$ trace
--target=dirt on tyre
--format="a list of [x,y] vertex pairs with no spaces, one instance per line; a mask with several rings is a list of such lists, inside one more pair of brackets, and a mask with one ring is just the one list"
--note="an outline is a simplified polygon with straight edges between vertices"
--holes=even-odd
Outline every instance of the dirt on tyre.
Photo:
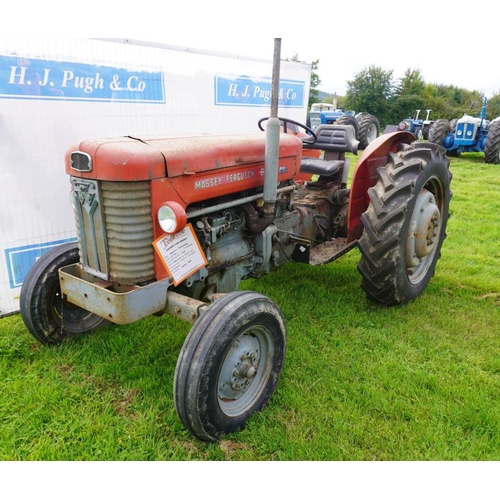
[[363,233],[358,242],[361,258],[358,269],[362,277],[362,287],[370,300],[387,306],[409,303],[423,292],[434,273],[446,232],[451,194],[450,184],[452,176],[449,169],[449,159],[441,146],[423,141],[401,146],[401,151],[389,154],[387,166],[377,168],[378,181],[368,192],[370,200],[369,209],[362,215]]
[[106,320],[77,306],[66,301],[61,292],[58,270],[63,267],[79,262],[79,254],[76,242],[56,246],[39,258],[31,268],[24,280],[20,296],[20,312],[23,320],[30,333],[39,341],[44,344],[57,344],[68,338],[87,333],[106,324]]
[[484,151],[484,163],[491,164],[500,164],[500,119],[496,119],[490,123]]
[[378,119],[374,116],[366,113],[362,113],[358,118],[358,131],[359,149],[364,149],[380,135],[380,125]]
[[215,301],[195,322],[182,348],[177,364],[174,377],[174,400],[177,413],[184,426],[199,439],[206,441],[217,441],[222,435],[242,428],[251,415],[263,408],[275,391],[283,366],[286,348],[286,329],[284,317],[278,307],[269,298],[254,292],[232,292]]

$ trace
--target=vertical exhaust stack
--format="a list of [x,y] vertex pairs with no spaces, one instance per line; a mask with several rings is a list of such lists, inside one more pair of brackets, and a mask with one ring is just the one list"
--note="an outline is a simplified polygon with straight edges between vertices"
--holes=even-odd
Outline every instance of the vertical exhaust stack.
[[274,216],[275,205],[277,196],[278,168],[279,148],[280,126],[278,115],[279,85],[280,73],[281,38],[275,38],[274,43],[271,106],[270,118],[267,123],[266,132],[265,169],[263,199],[264,197],[264,218],[271,217],[271,221]]
[[263,214],[260,218],[259,215],[252,205],[248,203],[243,206],[247,216],[246,218],[247,226],[253,233],[261,233],[273,222],[277,197],[280,124],[278,117],[279,85],[280,69],[281,39],[276,38],[274,41],[274,49],[272,83],[271,108],[270,115],[266,128],[265,163],[263,198],[264,203],[263,208]]

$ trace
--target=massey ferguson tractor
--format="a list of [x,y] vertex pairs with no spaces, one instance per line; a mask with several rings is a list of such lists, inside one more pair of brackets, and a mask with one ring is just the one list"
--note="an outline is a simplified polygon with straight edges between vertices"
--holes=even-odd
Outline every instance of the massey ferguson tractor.
[[54,248],[37,261],[26,277],[19,300],[22,317],[31,334],[43,344],[56,344],[109,323],[128,324],[150,315],[168,314],[193,324],[177,360],[174,378],[174,403],[180,420],[193,435],[202,440],[213,441],[244,426],[253,413],[262,409],[275,391],[284,364],[287,340],[286,320],[278,306],[263,294],[237,290],[242,279],[263,277],[285,264],[324,266],[357,247],[360,251],[361,286],[370,300],[385,306],[406,304],[421,295],[435,271],[446,232],[451,193],[449,159],[441,145],[419,142],[409,132],[396,132],[379,137],[363,152],[348,188],[349,153],[357,154],[358,142],[350,125],[322,125],[315,130],[278,115],[280,39],[275,39],[271,115],[260,120],[255,133],[240,135],[207,135],[157,138],[133,137],[83,141],[66,153],[65,166],[70,181],[78,241]]

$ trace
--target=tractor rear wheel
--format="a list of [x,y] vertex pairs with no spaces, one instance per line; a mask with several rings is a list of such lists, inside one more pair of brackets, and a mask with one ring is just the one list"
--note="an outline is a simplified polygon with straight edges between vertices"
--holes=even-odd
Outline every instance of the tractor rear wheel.
[[367,146],[379,136],[380,132],[380,125],[378,119],[374,116],[366,113],[362,113],[358,118],[358,123],[359,131],[358,135],[359,143],[359,149],[366,149]]
[[422,128],[422,139],[424,140],[428,140],[431,126],[430,124],[424,124]]
[[485,146],[484,155],[484,163],[491,164],[500,164],[500,118],[496,121],[492,121],[489,128]]
[[355,117],[348,115],[341,115],[335,122],[335,124],[340,125],[352,125],[354,129],[355,133],[355,137],[359,140],[359,127],[358,122]]
[[450,122],[446,119],[437,119],[432,125],[430,129],[428,138],[429,142],[437,144],[442,145],[443,140],[451,133],[451,127]]
[[449,212],[451,174],[449,170],[449,161],[442,147],[431,143],[416,142],[409,146],[405,145],[399,153],[390,153],[388,165],[378,168],[378,180],[374,187],[369,189],[370,205],[362,217],[364,231],[358,243],[362,258],[357,268],[362,276],[362,287],[370,300],[387,305],[405,304],[413,300],[423,292],[434,273],[436,264],[440,256],[441,247],[446,235],[446,228]]
[[199,439],[207,441],[215,441],[223,434],[232,432],[243,427],[252,414],[263,407],[275,391],[284,362],[286,347],[286,329],[284,317],[278,307],[269,299],[255,292],[232,292],[217,300],[198,318],[187,337],[178,360],[174,378],[174,401],[179,418],[187,429]]
[[66,301],[61,292],[58,270],[63,267],[79,262],[79,253],[76,243],[69,243],[57,246],[40,257],[31,268],[24,281],[20,296],[20,312],[23,320],[30,333],[39,341],[44,344],[57,344],[68,338],[89,332],[107,323],[107,321],[99,316]]

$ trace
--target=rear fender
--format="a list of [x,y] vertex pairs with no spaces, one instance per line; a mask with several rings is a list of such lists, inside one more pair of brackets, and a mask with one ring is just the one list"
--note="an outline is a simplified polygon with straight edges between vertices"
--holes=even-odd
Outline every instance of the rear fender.
[[377,167],[387,165],[387,157],[390,152],[397,152],[399,145],[403,143],[410,144],[415,141],[415,136],[408,131],[401,131],[382,135],[374,141],[370,143],[361,156],[354,172],[351,188],[348,211],[348,242],[359,239],[363,230],[361,219],[361,215],[367,210],[370,201],[368,193],[368,189],[374,186],[377,181]]

